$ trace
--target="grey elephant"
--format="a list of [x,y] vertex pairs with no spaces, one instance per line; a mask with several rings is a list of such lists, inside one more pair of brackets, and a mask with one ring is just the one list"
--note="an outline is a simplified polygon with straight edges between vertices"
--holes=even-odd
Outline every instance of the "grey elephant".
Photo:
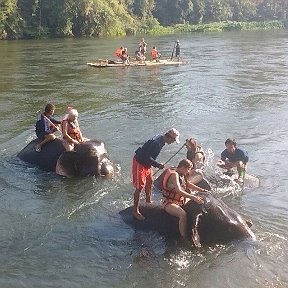
[[[188,238],[194,246],[224,244],[233,241],[247,238],[249,239],[256,240],[256,238],[250,227],[252,223],[248,221],[247,222],[235,211],[229,207],[221,200],[217,199],[209,192],[199,193],[206,203],[200,205],[193,201],[187,202],[183,207],[187,214],[187,232]],[[178,227],[178,219],[166,213],[162,206],[156,206],[149,205],[145,206],[140,206],[140,212],[146,218],[142,221],[136,220],[132,215],[132,208],[129,207],[119,212],[124,222],[128,224],[137,230],[152,230],[157,231],[168,238],[180,238],[180,235]]]
[[80,144],[75,147],[75,151],[66,151],[62,144],[62,140],[58,139],[48,143],[42,147],[41,152],[35,152],[35,146],[39,141],[36,139],[32,141],[18,153],[18,157],[22,160],[37,166],[42,170],[55,172],[60,175],[70,177],[81,177],[91,175],[100,176],[112,176],[114,171],[113,165],[109,159],[108,153],[104,142],[96,140],[91,140]]

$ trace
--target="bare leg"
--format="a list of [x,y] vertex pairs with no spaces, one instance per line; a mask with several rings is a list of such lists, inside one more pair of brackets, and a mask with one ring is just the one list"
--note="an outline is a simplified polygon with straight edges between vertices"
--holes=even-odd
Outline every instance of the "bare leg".
[[187,221],[187,217],[186,213],[179,205],[172,203],[171,204],[167,204],[164,209],[169,214],[175,216],[179,218],[179,231],[181,236],[185,239],[186,239]]
[[145,189],[146,199],[146,203],[151,203],[152,191],[152,181],[153,183],[152,175],[150,175],[146,180]]
[[40,152],[43,145],[56,139],[56,136],[53,134],[47,134],[44,136],[44,140],[39,143],[35,146],[36,151],[39,152]]
[[134,217],[138,220],[143,220],[146,218],[140,213],[139,208],[140,197],[141,191],[140,192],[137,188],[134,193],[134,205],[132,213]]

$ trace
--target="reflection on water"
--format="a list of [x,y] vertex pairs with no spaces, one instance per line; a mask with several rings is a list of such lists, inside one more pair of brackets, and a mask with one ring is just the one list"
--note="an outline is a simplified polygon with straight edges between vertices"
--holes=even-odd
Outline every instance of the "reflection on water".
[[[123,42],[132,52],[140,39],[133,37],[106,39],[80,39],[0,42],[0,70],[0,118],[1,122],[0,145],[0,203],[1,287],[80,287],[164,287],[288,287],[287,268],[287,180],[288,170],[285,160],[287,153],[287,110],[288,40],[284,31],[270,32],[251,32],[181,35],[181,52],[188,64],[175,67],[122,67],[115,69],[94,69],[85,64],[98,58],[109,58]],[[221,173],[215,167],[227,137],[234,137],[250,154],[248,173],[260,179],[260,185],[240,187],[229,179],[224,184],[214,183],[214,193],[247,219],[251,219],[258,242],[242,241],[222,246],[189,249],[176,242],[168,242],[155,232],[136,232],[121,221],[118,211],[132,204],[131,167],[132,156],[137,147],[155,134],[164,132],[173,125],[181,132],[181,142],[188,137],[195,137],[205,149],[207,156],[207,175],[217,180]],[[51,173],[45,173],[20,161],[15,155],[34,137],[34,125],[38,112],[50,101],[57,105],[56,114],[60,117],[65,114],[67,105],[79,110],[79,119],[84,135],[105,141],[111,158],[117,167],[118,174],[111,181],[90,177],[82,179],[66,179]],[[164,56],[171,57],[175,35],[155,38],[147,37],[148,44],[157,46]],[[164,162],[180,148],[173,144],[163,148],[158,160]],[[169,163],[174,165],[185,156],[184,148]],[[160,201],[160,194],[154,194],[155,203]]]

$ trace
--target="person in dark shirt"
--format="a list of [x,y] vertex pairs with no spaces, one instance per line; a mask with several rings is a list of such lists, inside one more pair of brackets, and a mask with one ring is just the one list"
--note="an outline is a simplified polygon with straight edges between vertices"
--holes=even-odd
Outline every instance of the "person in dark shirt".
[[238,179],[240,182],[244,182],[243,181],[244,174],[247,169],[247,163],[249,159],[247,151],[237,147],[237,143],[234,139],[228,138],[225,142],[226,149],[221,153],[221,160],[217,161],[217,165],[221,168],[227,169],[227,173],[231,171],[233,167],[236,167],[238,172]]
[[48,103],[50,104],[47,104],[44,111],[38,118],[35,126],[35,130],[37,137],[40,141],[35,147],[36,152],[41,152],[42,145],[47,144],[47,143],[56,139],[56,137],[53,133],[58,129],[59,129],[57,125],[61,124],[61,121],[57,121],[52,117],[54,113],[55,109],[55,105]]
[[176,42],[176,46],[175,49],[176,47],[175,53],[175,57],[178,58],[178,62],[180,59],[180,42],[178,39]]
[[141,192],[144,188],[146,196],[146,203],[151,203],[152,185],[152,166],[160,169],[164,169],[164,164],[157,162],[156,159],[165,144],[170,144],[175,142],[180,144],[179,137],[179,132],[175,128],[171,128],[165,135],[158,135],[151,139],[146,142],[143,146],[138,148],[135,152],[133,159],[132,170],[132,179],[133,185],[135,189],[134,196],[134,200],[133,215],[136,219],[141,220],[145,219],[139,210],[139,204]]

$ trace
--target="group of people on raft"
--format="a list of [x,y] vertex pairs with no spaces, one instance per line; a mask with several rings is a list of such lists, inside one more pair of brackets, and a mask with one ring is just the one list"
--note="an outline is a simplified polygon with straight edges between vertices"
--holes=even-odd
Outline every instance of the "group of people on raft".
[[[186,140],[182,147],[187,147],[187,152],[186,159],[181,160],[176,167],[169,167],[165,169],[161,176],[161,184],[156,186],[162,191],[164,209],[167,213],[179,218],[179,231],[182,237],[186,240],[186,213],[182,207],[187,201],[192,200],[199,204],[204,204],[203,199],[196,194],[199,192],[207,192],[207,190],[201,188],[194,184],[194,176],[200,168],[202,171],[204,167],[205,155],[203,148],[197,144],[195,139],[191,138]],[[140,221],[145,219],[140,211],[139,206],[141,192],[145,190],[146,203],[151,203],[153,177],[152,172],[152,167],[160,169],[164,169],[165,165],[156,161],[156,159],[165,144],[180,143],[178,130],[172,128],[163,135],[158,135],[149,140],[136,150],[133,157],[132,172],[132,181],[135,189],[134,194],[134,205],[132,213],[135,218]],[[228,138],[225,142],[226,149],[221,154],[221,158],[217,163],[218,166],[227,170],[226,173],[232,173],[233,167],[237,168],[238,174],[238,182],[243,182],[249,158],[246,151],[237,147],[237,143],[234,139]]]
[[[157,187],[161,189],[163,197],[163,205],[166,212],[179,218],[179,230],[182,237],[186,239],[186,213],[182,207],[188,200],[192,200],[199,204],[203,204],[203,200],[196,192],[206,192],[208,191],[196,185],[199,172],[203,173],[205,158],[205,153],[202,147],[198,144],[194,138],[187,139],[179,151],[185,146],[187,149],[186,159],[181,160],[176,167],[167,167],[159,178],[161,183]],[[135,189],[134,194],[134,204],[132,212],[134,217],[140,221],[146,219],[140,212],[139,206],[141,191],[145,190],[146,203],[151,203],[153,179],[152,168],[165,169],[165,164],[155,161],[165,144],[180,143],[180,135],[178,130],[171,128],[163,135],[157,135],[145,142],[143,146],[139,147],[135,152],[132,163],[132,182]],[[78,111],[68,106],[68,112],[60,122],[52,117],[56,106],[50,103],[46,105],[44,112],[38,118],[36,124],[36,134],[39,142],[35,147],[36,152],[41,152],[42,146],[56,139],[55,132],[58,130],[62,132],[63,138],[63,145],[67,151],[73,151],[77,144],[90,140],[83,137],[78,122]],[[238,182],[243,182],[249,159],[247,152],[239,147],[234,139],[228,138],[225,142],[226,149],[221,153],[221,158],[216,164],[221,168],[226,169],[226,174],[234,173],[232,168],[236,168],[238,172]]]
[[72,107],[68,107],[68,113],[63,117],[62,121],[59,121],[54,118],[53,117],[55,110],[55,105],[50,103],[46,105],[43,113],[40,114],[36,122],[35,129],[36,134],[39,142],[35,147],[36,152],[41,152],[42,146],[56,139],[56,135],[54,133],[58,131],[62,132],[63,138],[62,142],[64,147],[67,151],[73,151],[77,144],[90,140],[87,138],[83,137],[82,133],[79,126],[78,119],[78,111]]
[[[144,38],[142,38],[134,55],[134,59],[133,60],[141,63],[142,62],[147,60],[146,54],[147,50],[147,43],[146,43]],[[115,53],[113,54],[119,58],[120,58],[123,63],[129,64],[132,59],[131,58],[128,53],[128,49],[121,46],[120,48],[116,49]],[[151,51],[150,52],[151,60],[154,61],[158,61],[161,57],[161,53],[158,51],[156,46],[153,46]],[[172,55],[173,58],[174,50],[175,48],[175,57],[178,58],[180,57],[180,42],[181,41],[177,40],[174,47]]]

